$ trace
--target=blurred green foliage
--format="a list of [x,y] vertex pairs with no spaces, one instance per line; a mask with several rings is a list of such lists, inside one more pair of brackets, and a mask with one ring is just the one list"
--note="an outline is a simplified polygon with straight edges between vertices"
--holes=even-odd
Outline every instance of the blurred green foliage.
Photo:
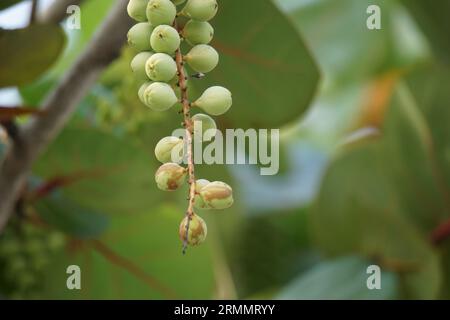
[[[442,0],[424,3],[413,0],[228,0],[221,2],[221,12],[213,22],[216,32],[214,43],[221,55],[221,65],[205,80],[189,79],[190,95],[196,97],[207,86],[221,82],[233,92],[235,103],[231,113],[218,121],[221,128],[282,128],[282,171],[275,177],[263,177],[251,166],[199,166],[198,174],[229,182],[236,191],[236,206],[222,213],[201,213],[210,228],[207,244],[182,255],[177,229],[186,207],[185,192],[165,195],[154,186],[153,177],[157,164],[152,151],[158,140],[181,125],[177,112],[158,114],[150,112],[139,101],[136,94],[139,85],[132,77],[129,64],[134,54],[129,48],[111,65],[81,104],[70,124],[35,165],[33,173],[42,191],[52,181],[57,188],[29,202],[26,208],[31,216],[67,234],[67,245],[52,260],[38,298],[130,298],[147,299],[181,298],[384,299],[413,298],[425,299],[450,298],[449,244],[430,241],[437,227],[450,218],[449,187],[450,178],[449,85],[447,20],[444,13],[449,1]],[[18,85],[25,104],[38,105],[86,46],[112,4],[110,0],[83,2],[82,30],[67,32],[68,44],[65,53],[45,50],[31,56],[39,67],[28,74],[0,54],[1,81],[0,85]],[[71,292],[65,288],[67,265],[79,264],[83,271],[83,290]],[[377,263],[382,269],[382,290],[369,291],[366,286],[366,267]],[[382,8],[382,30],[369,31],[366,27],[367,7],[375,3]],[[41,41],[55,43],[61,38],[47,31]],[[41,61],[55,61],[54,55],[61,56],[51,69]],[[7,41],[5,34],[18,31],[1,31],[0,41]],[[19,31],[29,37],[32,30]]]

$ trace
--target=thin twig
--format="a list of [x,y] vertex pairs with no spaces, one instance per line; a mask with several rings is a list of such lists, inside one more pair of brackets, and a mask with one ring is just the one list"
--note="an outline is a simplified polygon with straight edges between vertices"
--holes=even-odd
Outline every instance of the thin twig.
[[32,0],[32,4],[30,13],[29,24],[30,25],[34,24],[36,20],[37,11],[39,2],[39,0]]
[[92,240],[90,243],[92,248],[94,249],[109,261],[115,265],[120,267],[124,269],[145,283],[150,287],[162,294],[165,298],[169,299],[173,299],[177,296],[175,292],[170,288],[163,284],[157,279],[151,276],[131,261],[119,255],[107,246],[102,242],[98,240]]
[[186,152],[188,164],[188,180],[189,188],[188,207],[186,211],[186,216],[188,219],[186,226],[186,232],[183,247],[183,254],[185,254],[188,246],[188,234],[191,220],[194,215],[195,189],[195,171],[193,151],[193,139],[194,125],[190,115],[190,110],[191,106],[188,98],[187,89],[187,76],[184,69],[184,63],[180,47],[176,52],[176,62],[178,71],[179,85],[181,92],[181,102],[183,107],[182,111],[184,119],[186,146],[187,150]]
[[437,245],[441,244],[445,240],[450,238],[450,219],[440,224],[437,228],[432,231],[431,237],[431,241],[433,245]]
[[19,146],[15,144],[10,148],[0,168],[0,234],[12,214],[15,203],[18,199],[31,167],[38,157],[62,130],[80,102],[96,81],[101,72],[118,56],[123,45],[126,41],[126,34],[132,23],[126,13],[127,1],[118,1],[112,9],[108,16],[85,50],[47,98],[41,109],[47,111],[44,116],[34,118],[20,130],[18,137],[23,144]]

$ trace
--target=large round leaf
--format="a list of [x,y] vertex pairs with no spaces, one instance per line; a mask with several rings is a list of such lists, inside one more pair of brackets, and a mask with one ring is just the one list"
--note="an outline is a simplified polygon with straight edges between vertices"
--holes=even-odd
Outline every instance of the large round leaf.
[[64,189],[66,196],[74,200],[82,206],[104,213],[133,214],[147,212],[158,203],[163,194],[157,190],[154,181],[154,174],[157,168],[156,162],[150,152],[151,148],[147,151],[141,146],[94,129],[66,129],[51,146],[35,167],[35,174],[43,178],[68,177],[72,182],[66,185]]
[[314,94],[319,80],[319,73],[310,53],[297,30],[292,26],[287,18],[268,0],[228,0],[220,2],[220,11],[212,23],[215,29],[215,37],[212,44],[219,52],[221,59],[217,69],[208,74],[205,81],[193,82],[198,90],[202,90],[211,85],[219,85],[229,88],[233,95],[234,103],[232,110],[221,118],[223,126],[232,127],[272,128],[281,126],[300,117],[309,105]]
[[33,25],[24,29],[10,30],[6,30],[0,29],[0,46],[2,49],[0,52],[0,87],[15,86],[20,86],[29,83],[37,78],[53,64],[63,49],[65,42],[65,36],[63,31],[59,25]]

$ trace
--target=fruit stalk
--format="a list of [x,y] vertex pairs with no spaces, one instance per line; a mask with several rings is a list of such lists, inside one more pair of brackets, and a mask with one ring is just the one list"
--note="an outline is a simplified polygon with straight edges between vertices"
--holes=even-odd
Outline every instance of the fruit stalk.
[[[182,110],[184,121],[183,121],[185,129],[186,153],[188,165],[188,182],[189,186],[188,207],[186,211],[186,217],[188,218],[188,222],[186,225],[186,236],[183,242],[183,254],[185,254],[188,246],[188,237],[191,218],[194,216],[194,207],[196,191],[195,184],[196,181],[195,176],[195,169],[193,151],[193,139],[194,125],[190,113],[190,103],[188,99],[186,75],[184,68],[183,57],[180,46],[176,52],[176,61],[181,97]],[[174,28],[178,29],[176,23]]]

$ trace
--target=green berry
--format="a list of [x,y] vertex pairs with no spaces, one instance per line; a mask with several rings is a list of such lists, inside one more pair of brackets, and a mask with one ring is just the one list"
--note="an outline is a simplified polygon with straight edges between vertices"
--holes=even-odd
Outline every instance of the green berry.
[[200,194],[205,204],[208,208],[221,210],[222,209],[226,209],[232,206],[233,202],[234,202],[233,197],[233,192],[231,187],[225,183],[216,181],[217,182],[212,182],[202,188]]
[[156,111],[164,111],[169,109],[177,103],[178,99],[174,91],[171,86],[165,83],[159,82],[154,82],[147,87],[142,95],[143,100],[145,105],[152,109]]
[[18,275],[16,279],[16,283],[20,289],[26,289],[32,286],[36,283],[37,279],[36,279],[35,275],[29,272],[23,272],[19,274]]
[[176,76],[177,72],[177,67],[176,63],[172,57],[164,53],[156,53],[150,57],[147,61],[145,66],[147,75],[151,80],[156,81],[165,82],[169,82]]
[[59,232],[52,232],[47,238],[47,246],[50,251],[54,252],[59,250],[63,248],[65,244],[65,238],[63,234]]
[[155,175],[155,180],[159,189],[165,191],[174,191],[178,189],[185,181],[187,173],[186,169],[175,163],[166,163],[161,166],[157,171]]
[[177,12],[174,2],[173,4],[170,0],[150,0],[147,7],[146,12],[147,18],[151,25],[155,26],[164,25],[171,25],[175,19]]
[[179,5],[184,3],[186,0],[172,0],[172,1],[175,5]]
[[145,90],[149,87],[148,86],[152,84],[152,82],[148,81],[144,83],[143,83],[139,89],[138,94],[139,100],[144,104],[145,104],[144,95]]
[[207,137],[208,139],[213,137],[217,134],[216,133],[217,126],[214,120],[210,116],[203,114],[197,114],[192,117],[192,120],[194,124],[194,138],[203,140],[205,138],[205,134],[207,133]]
[[[206,238],[207,234],[207,227],[205,221],[199,216],[194,214],[192,217],[187,217],[183,219],[180,225],[179,230],[179,234],[180,238],[183,242],[185,241],[191,246],[195,246],[200,244],[204,242]],[[189,224],[188,234],[186,233],[188,224]]]
[[49,258],[45,255],[39,255],[41,256],[36,256],[31,259],[30,262],[31,267],[33,270],[34,271],[38,271],[36,272],[42,271],[48,266],[50,262]]
[[153,32],[150,39],[151,45],[155,52],[166,53],[170,55],[174,54],[177,49],[179,48],[180,44],[180,38],[177,30],[170,26],[166,25],[161,25],[156,27]]
[[0,255],[3,256],[8,256],[16,254],[19,252],[20,252],[20,244],[15,238],[11,239],[7,238],[9,239],[2,239],[0,242]]
[[197,209],[206,209],[207,207],[200,194],[201,190],[207,185],[211,182],[205,179],[200,179],[196,181],[195,190],[196,194],[195,196],[195,200],[194,204]]
[[189,65],[195,71],[203,73],[207,73],[211,71],[218,65],[219,61],[219,55],[215,49],[208,45],[202,44],[194,46],[184,58],[184,59]]
[[144,22],[147,21],[146,10],[148,2],[148,0],[130,0],[128,4],[127,9],[129,16],[135,20],[140,22]]
[[140,52],[135,56],[131,62],[131,68],[133,72],[138,80],[143,81],[148,80],[148,77],[145,70],[145,66],[146,62],[153,54],[152,52]]
[[196,106],[202,109],[209,114],[216,116],[222,115],[228,111],[232,105],[232,96],[230,91],[225,88],[219,86],[215,86],[207,89],[198,100],[193,103],[193,106]]
[[30,239],[30,241],[27,241],[24,246],[24,249],[27,254],[32,255],[38,255],[44,251],[45,250],[44,245],[39,239]]
[[152,33],[154,28],[147,22],[142,22],[133,26],[128,32],[127,37],[129,45],[136,49],[138,51],[147,51],[151,50],[150,39]]
[[218,10],[218,5],[216,0],[188,0],[188,1],[182,12],[186,16],[194,20],[201,21],[208,21],[212,19],[216,14]]
[[12,257],[6,261],[6,268],[10,276],[15,277],[13,276],[19,274],[25,270],[27,266],[26,262],[24,258],[20,256],[14,256]]
[[163,163],[181,163],[183,159],[184,151],[184,143],[182,139],[176,137],[170,136],[171,137],[166,137],[160,140],[157,145],[155,149],[155,155],[158,160]]
[[183,37],[189,44],[193,46],[201,44],[206,44],[210,43],[213,38],[214,34],[214,30],[212,26],[208,22],[204,22],[191,20],[184,26],[182,33]]

